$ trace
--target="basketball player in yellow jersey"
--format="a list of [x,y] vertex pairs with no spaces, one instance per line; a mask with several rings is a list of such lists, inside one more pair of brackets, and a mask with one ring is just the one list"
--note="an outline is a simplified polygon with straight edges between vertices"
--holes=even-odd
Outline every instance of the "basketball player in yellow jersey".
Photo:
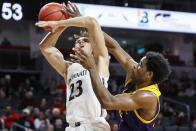
[[122,93],[115,96],[111,95],[109,91],[105,89],[99,78],[94,59],[89,51],[77,48],[75,49],[76,55],[72,55],[73,59],[83,65],[87,69],[89,70],[94,91],[103,108],[110,110],[119,110],[119,117],[118,121],[119,127],[119,131],[153,131],[153,125],[158,114],[160,110],[160,105],[159,100],[161,96],[158,86],[158,84],[167,79],[171,71],[168,62],[161,54],[153,52],[149,52],[143,57],[139,63],[137,63],[115,42],[109,42],[108,48],[111,53],[116,57],[121,64],[127,71],[127,81]]
[[[119,110],[118,123],[119,127],[119,131],[153,131],[153,125],[156,118],[160,110],[160,106],[159,99],[161,98],[161,94],[159,90],[158,84],[162,82],[167,79],[171,71],[168,62],[161,54],[153,52],[149,52],[141,59],[139,63],[135,62],[130,55],[123,50],[118,43],[118,42],[113,39],[105,33],[103,33],[105,38],[106,46],[109,52],[116,58],[126,71],[127,73],[126,79],[126,83],[121,94],[115,96],[111,95],[109,91],[105,89],[100,80],[98,74],[93,57],[90,51],[76,48],[75,51],[76,55],[72,55],[73,60],[82,64],[85,68],[89,70],[94,91],[101,104],[105,109],[112,110]],[[79,11],[76,5],[72,5],[69,1],[69,6],[73,10],[67,9],[71,17],[75,17],[81,14],[77,11]]]
[[65,80],[67,87],[66,98],[67,96],[66,107],[66,119],[70,126],[66,128],[66,131],[110,131],[110,128],[104,117],[105,117],[106,113],[105,109],[103,110],[98,100],[93,91],[89,71],[85,69],[82,65],[78,63],[74,63],[64,60],[63,56],[59,50],[55,46],[56,43],[59,37],[66,27],[72,26],[83,27],[87,28],[88,32],[88,36],[78,38],[75,43],[75,48],[82,48],[89,51],[90,50],[94,57],[99,76],[99,79],[101,79],[106,89],[107,86],[107,81],[109,77],[109,69],[108,71],[109,62],[108,51],[105,45],[104,37],[101,29],[99,25],[95,19],[90,17],[79,17],[61,21],[41,21],[35,24],[36,26],[45,28],[51,32],[41,41],[40,45],[40,49],[42,53],[47,60]]

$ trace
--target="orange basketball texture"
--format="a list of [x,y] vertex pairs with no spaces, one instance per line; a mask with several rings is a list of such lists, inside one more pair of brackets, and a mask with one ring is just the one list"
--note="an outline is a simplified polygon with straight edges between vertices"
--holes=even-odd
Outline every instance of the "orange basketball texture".
[[39,14],[38,18],[40,22],[41,21],[56,21],[68,19],[68,15],[64,15],[62,11],[61,11],[63,7],[63,5],[58,3],[56,3],[52,2],[54,3],[49,3],[43,6],[40,11]]

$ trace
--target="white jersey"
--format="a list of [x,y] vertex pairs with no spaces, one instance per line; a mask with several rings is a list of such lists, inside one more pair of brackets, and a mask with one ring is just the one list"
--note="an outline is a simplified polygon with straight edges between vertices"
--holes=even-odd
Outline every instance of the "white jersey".
[[[77,63],[74,63],[68,67],[67,72],[67,78],[66,82],[67,88],[67,93],[66,98],[67,96],[66,105],[66,118],[68,123],[72,123],[80,121],[84,121],[92,118],[99,117],[105,117],[106,115],[106,111],[103,112],[103,111],[99,102],[94,92],[92,87],[90,75],[88,70],[84,69],[82,65]],[[102,82],[107,89],[108,86],[107,84],[108,78],[106,78],[100,77]]]

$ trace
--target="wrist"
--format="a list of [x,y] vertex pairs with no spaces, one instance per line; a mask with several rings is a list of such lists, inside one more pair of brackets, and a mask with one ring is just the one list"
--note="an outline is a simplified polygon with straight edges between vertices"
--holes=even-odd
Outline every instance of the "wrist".
[[97,70],[95,65],[94,65],[92,66],[88,69],[90,72],[96,72]]

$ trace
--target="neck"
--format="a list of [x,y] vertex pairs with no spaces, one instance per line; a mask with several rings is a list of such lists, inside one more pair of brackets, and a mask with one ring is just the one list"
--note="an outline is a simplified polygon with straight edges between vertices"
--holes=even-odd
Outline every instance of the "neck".
[[136,90],[146,87],[151,85],[152,84],[149,80],[149,82],[139,83],[136,84]]

